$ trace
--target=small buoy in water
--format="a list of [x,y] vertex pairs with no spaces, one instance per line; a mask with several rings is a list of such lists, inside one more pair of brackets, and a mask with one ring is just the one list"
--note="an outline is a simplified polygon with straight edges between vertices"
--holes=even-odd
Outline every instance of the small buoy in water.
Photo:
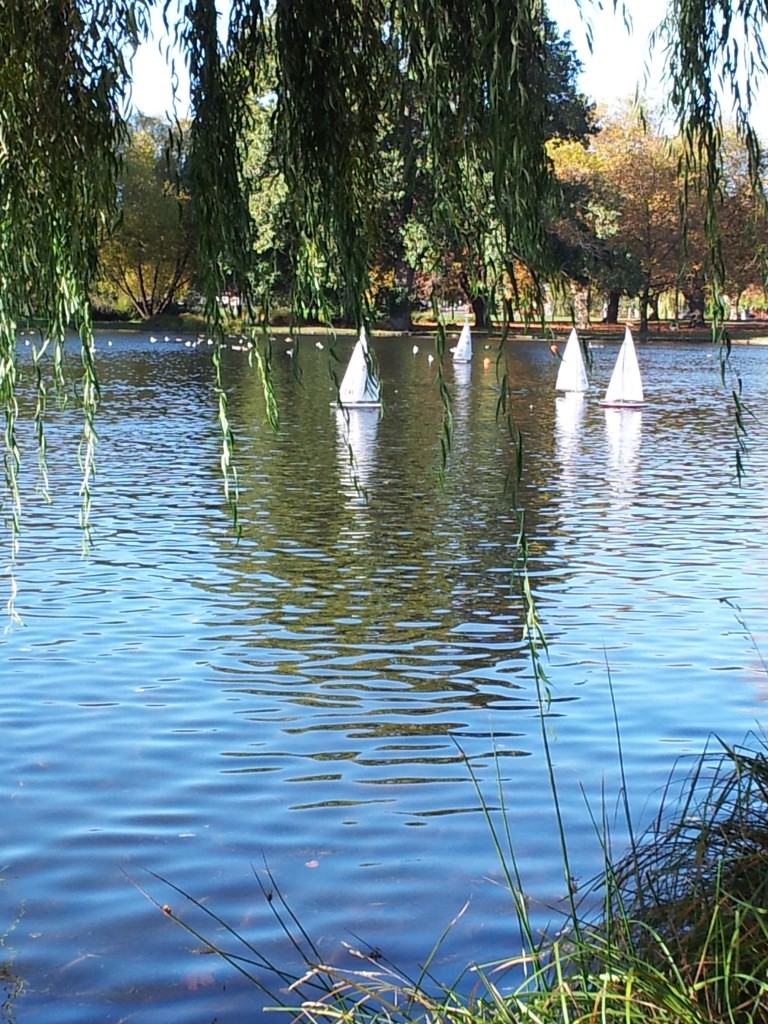
[[553,355],[559,355],[559,351],[557,345],[553,343],[553,344],[550,345],[550,350]]
[[418,345],[414,345],[412,349],[413,354],[415,355],[417,354],[419,350],[419,346]]
[[323,343],[319,341],[315,341],[315,345],[317,349],[321,350],[324,348]]
[[428,355],[428,363],[431,365],[434,359],[434,357],[431,353],[429,354]]
[[490,368],[492,364],[492,360],[490,357],[486,356],[483,360],[483,367],[486,369]]

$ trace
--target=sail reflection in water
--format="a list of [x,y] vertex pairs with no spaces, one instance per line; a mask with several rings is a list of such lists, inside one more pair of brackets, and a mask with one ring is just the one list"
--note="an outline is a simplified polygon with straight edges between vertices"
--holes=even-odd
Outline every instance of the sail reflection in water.
[[606,432],[608,444],[608,483],[610,491],[616,496],[622,498],[631,497],[636,490],[642,430],[642,410],[626,408],[605,408]]
[[564,490],[570,491],[578,485],[580,476],[578,465],[581,448],[581,438],[587,402],[583,392],[572,391],[558,397],[555,402],[556,414],[555,432],[556,454],[561,466],[561,480]]
[[470,362],[456,361],[453,366],[454,386],[451,393],[452,403],[452,411],[455,425],[467,419],[469,409],[470,385],[472,367]]
[[379,416],[378,409],[356,408],[342,409],[336,408],[337,447],[342,487],[347,496],[345,506],[364,505],[368,499],[368,493],[375,477]]

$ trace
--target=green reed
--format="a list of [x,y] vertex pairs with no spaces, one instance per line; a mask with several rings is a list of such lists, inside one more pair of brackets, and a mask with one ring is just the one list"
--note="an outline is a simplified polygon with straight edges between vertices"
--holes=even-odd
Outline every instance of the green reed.
[[[528,901],[512,845],[501,777],[497,770],[500,822],[495,821],[470,762],[465,758],[519,919],[522,952],[491,966],[469,963],[451,985],[439,981],[431,971],[436,955],[466,908],[444,929],[416,977],[409,976],[364,943],[344,945],[356,968],[327,964],[268,869],[256,876],[263,898],[288,944],[285,963],[270,959],[208,907],[180,887],[149,872],[203,917],[200,925],[141,890],[209,952],[215,953],[260,989],[271,1004],[309,1021],[388,1022],[440,1021],[473,1022],[535,1021],[544,1024],[579,1024],[589,1021],[751,1024],[768,1018],[768,749],[765,736],[751,736],[749,746],[734,748],[719,744],[701,755],[682,779],[671,778],[656,819],[644,835],[632,838],[629,852],[613,863],[604,821],[594,823],[603,835],[606,860],[603,874],[576,893],[554,936],[536,936],[528,914]],[[602,896],[601,910],[582,915],[579,908],[585,896]]]

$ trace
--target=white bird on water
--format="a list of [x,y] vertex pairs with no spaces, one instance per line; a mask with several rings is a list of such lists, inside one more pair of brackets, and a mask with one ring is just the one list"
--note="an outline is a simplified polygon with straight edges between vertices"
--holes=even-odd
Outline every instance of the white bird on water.
[[418,345],[414,345],[412,351],[415,356],[417,354],[419,350],[419,346]]

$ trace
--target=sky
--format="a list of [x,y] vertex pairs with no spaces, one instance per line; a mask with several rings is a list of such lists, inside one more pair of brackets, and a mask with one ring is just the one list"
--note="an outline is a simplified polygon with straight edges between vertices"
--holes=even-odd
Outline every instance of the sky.
[[[584,67],[580,80],[581,90],[593,101],[610,105],[634,96],[637,91],[650,103],[662,106],[667,88],[663,81],[664,54],[659,47],[651,50],[650,37],[663,20],[668,5],[666,0],[624,0],[631,13],[632,31],[628,32],[621,14],[614,12],[612,0],[595,0],[594,6],[587,1],[581,4],[581,14],[576,0],[547,0],[548,11],[563,33],[568,30],[576,52]],[[753,107],[752,120],[759,135],[768,141],[768,90],[764,89],[760,103]],[[593,33],[592,48],[587,43],[586,17],[591,20]],[[724,113],[728,116],[730,110],[724,106]],[[595,9],[599,3],[602,9]]]
[[[648,36],[662,20],[668,0],[626,0],[632,19],[632,34],[628,33],[620,14],[614,13],[612,0],[596,0],[592,5],[586,0],[580,5],[574,0],[547,0],[549,14],[558,24],[562,33],[569,31],[576,52],[584,67],[579,83],[581,91],[593,101],[610,105],[634,96],[637,88],[651,101],[664,99],[661,81],[662,54],[656,54],[647,69],[649,58]],[[171,89],[168,71],[155,43],[149,43],[139,49],[134,65],[134,105],[144,113],[161,117],[171,106]],[[768,98],[755,111],[754,124],[761,137],[768,140]],[[181,88],[179,113],[183,116],[187,112],[188,100],[187,89]],[[586,16],[592,21],[593,43],[591,52],[587,42]]]
[[[632,33],[628,32],[621,14],[614,12],[610,0],[600,10],[586,2],[580,6],[573,0],[548,0],[547,7],[550,16],[558,25],[562,34],[568,30],[576,52],[583,65],[579,88],[592,100],[599,103],[612,104],[634,96],[637,89],[648,97],[661,96],[660,81],[661,60],[658,55],[650,61],[649,36],[662,20],[667,6],[666,0],[627,0],[627,4],[632,10]],[[588,21],[592,29],[592,49],[588,44]]]

